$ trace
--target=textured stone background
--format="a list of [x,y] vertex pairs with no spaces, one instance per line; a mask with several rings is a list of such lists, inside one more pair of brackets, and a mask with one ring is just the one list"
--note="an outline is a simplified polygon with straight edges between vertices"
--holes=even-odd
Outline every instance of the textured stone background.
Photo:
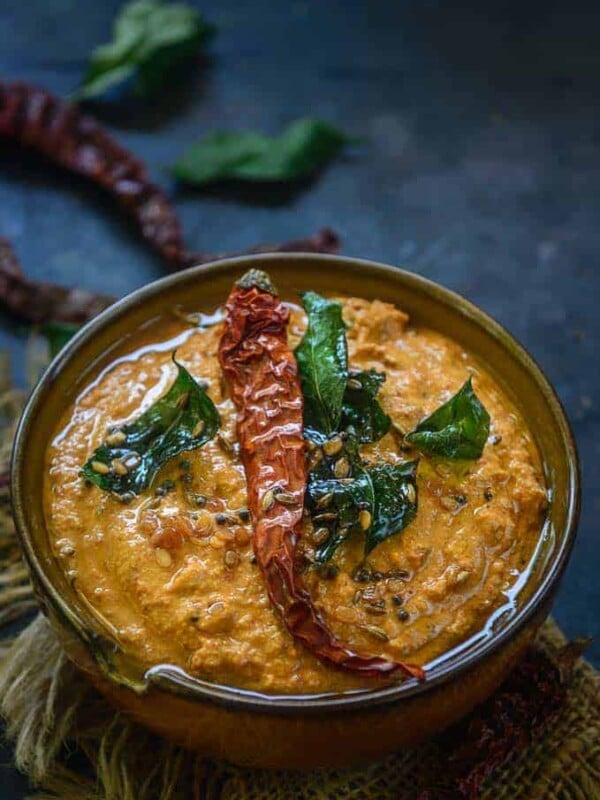
[[[165,168],[191,140],[216,127],[257,128],[275,132],[291,119],[309,113],[327,118],[366,141],[356,152],[339,160],[311,185],[298,192],[191,191],[173,188],[190,246],[211,251],[234,250],[256,242],[296,237],[330,224],[344,237],[344,253],[404,266],[460,292],[497,318],[530,350],[556,386],[574,426],[583,463],[584,501],[579,539],[555,607],[555,616],[568,635],[599,633],[598,533],[600,460],[598,351],[600,326],[598,315],[600,231],[597,196],[600,183],[600,53],[596,44],[600,14],[596,4],[579,2],[483,2],[455,3],[341,0],[301,2],[210,0],[197,4],[219,28],[212,67],[195,73],[151,108],[104,109],[102,116],[121,140],[147,161],[155,178],[168,186]],[[2,148],[0,155],[0,233],[13,240],[29,275],[122,294],[162,274],[161,265],[98,193],[41,162]],[[0,74],[5,78],[25,78],[65,95],[76,85],[92,47],[107,39],[117,0],[1,0],[0,5]],[[3,319],[0,326],[0,345],[14,349],[16,379],[22,380],[23,335]],[[13,793],[4,781],[1,797],[23,796],[15,778]],[[600,642],[590,652],[600,663]]]

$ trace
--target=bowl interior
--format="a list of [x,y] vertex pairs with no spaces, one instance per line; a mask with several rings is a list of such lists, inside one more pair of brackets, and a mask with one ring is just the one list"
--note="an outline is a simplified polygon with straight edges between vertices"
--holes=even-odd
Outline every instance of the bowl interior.
[[[45,451],[60,414],[101,368],[131,348],[131,339],[139,329],[158,325],[177,305],[186,310],[210,312],[223,303],[234,279],[251,267],[266,268],[285,299],[297,300],[297,291],[310,288],[325,294],[344,294],[389,300],[409,313],[414,323],[436,329],[456,340],[482,362],[521,411],[537,443],[552,501],[533,570],[520,596],[518,607],[504,612],[495,622],[493,631],[435,663],[424,686],[411,681],[392,688],[358,691],[352,703],[367,695],[370,700],[420,691],[444,680],[480,658],[525,624],[545,595],[553,589],[565,565],[575,533],[579,494],[577,456],[566,418],[551,387],[530,357],[499,325],[462,298],[412,273],[359,260],[323,256],[278,254],[237,258],[198,267],[151,284],[120,301],[85,327],[50,366],[28,403],[17,436],[12,469],[16,522],[39,595],[93,654],[103,670],[115,679],[140,690],[148,683],[143,668],[117,649],[109,627],[88,607],[65,577],[50,548],[42,504],[42,483]],[[232,702],[247,700],[257,703],[257,694],[204,683],[188,677],[179,670],[156,670],[150,680],[170,690]],[[296,698],[268,696],[263,702],[291,706]],[[329,704],[333,698],[319,697],[310,702]]]

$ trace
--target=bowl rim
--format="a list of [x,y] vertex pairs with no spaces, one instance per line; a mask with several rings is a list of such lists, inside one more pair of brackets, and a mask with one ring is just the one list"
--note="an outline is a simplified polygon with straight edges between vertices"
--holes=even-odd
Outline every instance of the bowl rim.
[[[197,701],[210,701],[233,709],[240,708],[255,712],[285,714],[312,712],[327,713],[394,703],[428,692],[452,680],[484,661],[525,628],[545,601],[551,599],[566,567],[575,541],[580,510],[581,478],[577,447],[565,410],[555,390],[534,358],[503,326],[487,313],[454,291],[409,270],[364,259],[313,253],[264,253],[214,260],[161,278],[140,287],[114,303],[84,325],[51,362],[30,395],[20,418],[15,435],[11,463],[12,502],[17,534],[38,593],[41,586],[44,600],[49,600],[53,610],[80,640],[86,624],[62,595],[46,573],[29,534],[20,474],[29,440],[29,431],[37,409],[56,377],[83,345],[91,340],[98,329],[109,326],[115,318],[140,305],[165,288],[199,279],[208,279],[213,272],[261,266],[268,270],[270,264],[279,262],[290,270],[307,262],[334,263],[355,272],[376,271],[383,277],[399,277],[408,287],[434,297],[487,331],[508,354],[530,373],[549,404],[565,451],[569,477],[569,497],[564,535],[551,555],[546,573],[532,593],[502,628],[480,642],[433,667],[424,683],[410,678],[401,683],[351,692],[310,695],[266,694],[203,681],[174,666],[155,673],[151,669],[144,673],[142,687],[121,678],[92,649],[90,655],[103,674],[113,683],[143,691],[151,688]],[[90,652],[89,639],[84,642]]]

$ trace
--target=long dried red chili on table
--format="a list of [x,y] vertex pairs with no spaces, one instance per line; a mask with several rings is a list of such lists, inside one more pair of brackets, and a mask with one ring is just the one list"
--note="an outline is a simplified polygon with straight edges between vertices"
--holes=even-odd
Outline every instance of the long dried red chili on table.
[[[32,280],[26,277],[19,261],[9,241],[0,236],[0,302],[7,311],[19,319],[33,323],[52,322],[82,324],[95,316],[114,302],[115,297],[77,288],[64,287],[50,282]],[[301,251],[306,252],[333,252],[337,248],[338,240],[335,232],[325,229],[312,237],[288,242],[278,245],[263,245],[244,252],[249,253]],[[203,261],[213,260],[226,255],[206,256]]]
[[[83,176],[102,188],[116,199],[120,207],[134,220],[144,239],[163,259],[173,271],[231,255],[191,252],[186,248],[176,211],[162,189],[150,182],[145,165],[120,144],[94,119],[81,113],[77,107],[53,95],[42,88],[19,82],[0,82],[0,137],[45,155],[48,159],[73,173]],[[27,279],[20,268],[15,271],[10,265],[18,264],[8,242],[4,242],[4,251],[0,253],[0,300],[10,313],[28,321],[49,321],[83,323],[114,301],[112,297]],[[269,252],[337,252],[340,240],[332,230],[325,228],[313,236],[276,244],[259,245],[235,254]]]
[[47,282],[30,281],[24,274],[21,266],[9,242],[0,236],[0,299],[4,307],[13,315],[23,320],[34,323],[52,322],[82,324],[113,303],[116,298],[76,288],[71,289]]
[[[76,106],[56,97],[43,88],[19,82],[0,82],[0,136],[43,154],[52,161],[74,173],[87,178],[110,193],[126,213],[134,219],[144,238],[163,258],[172,269],[178,269],[217,258],[214,254],[189,252],[186,248],[177,214],[163,190],[150,181],[145,165],[129,151],[121,145],[93,117],[81,113]],[[260,245],[246,252],[302,250],[312,252],[334,252],[338,246],[337,236],[328,228],[313,236],[276,245]]]
[[36,150],[70,171],[87,178],[110,193],[128,215],[134,219],[144,239],[174,268],[190,265],[189,256],[185,249],[179,220],[164,192],[149,180],[144,164],[123,147],[91,117],[83,114],[73,105],[59,98],[42,88],[19,82],[10,83],[0,82],[0,135],[30,149]]
[[253,269],[236,284],[227,301],[227,319],[219,350],[220,362],[238,411],[237,429],[248,486],[249,505],[254,523],[254,552],[266,582],[270,598],[291,634],[319,658],[337,667],[371,676],[384,676],[398,671],[421,680],[425,675],[420,667],[375,657],[359,655],[337,640],[313,604],[300,576],[294,569],[295,553],[302,529],[303,506],[307,477],[303,431],[303,399],[295,359],[287,343],[287,326],[289,311],[277,296],[268,276]]

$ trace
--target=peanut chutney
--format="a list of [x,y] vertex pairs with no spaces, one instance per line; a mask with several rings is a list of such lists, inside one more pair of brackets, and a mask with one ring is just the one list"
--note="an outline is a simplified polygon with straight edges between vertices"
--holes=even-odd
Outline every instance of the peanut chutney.
[[[247,483],[236,433],[236,412],[217,357],[224,323],[196,328],[176,318],[137,333],[129,350],[104,369],[63,414],[46,457],[45,510],[54,552],[80,594],[112,629],[121,647],[149,667],[171,662],[205,680],[270,693],[316,693],[372,686],[374,679],[337,670],[319,660],[292,637],[272,605],[252,548],[253,526],[248,508]],[[382,438],[359,449],[366,463],[400,464],[418,455],[402,436],[456,393],[469,377],[492,422],[482,456],[474,461],[420,457],[417,474],[418,514],[404,529],[381,542],[364,558],[364,538],[349,534],[325,564],[314,565],[315,527],[307,516],[298,554],[304,582],[313,602],[335,636],[357,652],[424,666],[484,630],[494,613],[514,597],[519,580],[527,574],[542,528],[547,497],[537,450],[519,412],[483,367],[456,343],[437,332],[411,325],[406,313],[385,302],[345,297],[342,302],[350,368],[386,372],[378,399],[393,425]],[[149,488],[124,500],[83,480],[80,469],[110,431],[136,418],[169,390],[177,372],[172,353],[194,378],[204,382],[221,418],[218,433],[200,448],[178,454],[163,466]],[[301,339],[307,322],[303,310],[292,305],[287,339],[293,349]]]

